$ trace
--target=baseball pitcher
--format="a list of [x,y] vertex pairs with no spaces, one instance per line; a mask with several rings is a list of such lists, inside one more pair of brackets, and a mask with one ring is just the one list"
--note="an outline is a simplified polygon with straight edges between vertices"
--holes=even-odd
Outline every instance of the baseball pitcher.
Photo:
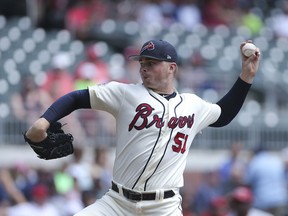
[[[183,185],[183,174],[190,146],[197,133],[207,127],[221,127],[230,123],[237,114],[242,106],[259,66],[260,52],[258,48],[253,55],[247,57],[241,53],[242,61],[242,70],[234,85],[223,98],[214,104],[205,101],[194,94],[188,93],[181,94],[175,89],[174,81],[178,68],[177,64],[178,60],[175,48],[168,42],[161,40],[150,40],[143,45],[139,55],[130,56],[131,60],[139,61],[142,83],[134,84],[126,84],[112,81],[106,84],[97,85],[81,90],[74,91],[60,98],[50,106],[47,110],[29,129],[23,136],[40,158],[51,159],[62,157],[73,153],[73,136],[63,131],[57,121],[78,109],[92,109],[106,111],[115,116],[117,137],[116,142],[116,155],[113,172],[113,180],[111,189],[100,199],[74,216],[114,216],[145,215],[154,216],[171,215],[176,216],[182,214],[180,189]],[[247,43],[252,41],[245,41],[240,46],[240,50]]]

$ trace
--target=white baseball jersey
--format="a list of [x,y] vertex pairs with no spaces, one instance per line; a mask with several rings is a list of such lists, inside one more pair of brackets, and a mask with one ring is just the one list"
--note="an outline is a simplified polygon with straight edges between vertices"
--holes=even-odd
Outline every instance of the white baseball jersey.
[[196,134],[203,129],[214,122],[219,118],[221,111],[220,107],[216,104],[212,104],[205,101],[193,94],[178,94],[174,98],[167,100],[160,95],[146,88],[141,84],[126,84],[115,82],[111,82],[107,84],[94,86],[89,88],[90,98],[91,105],[93,109],[102,110],[109,112],[116,118],[116,131],[117,135],[116,152],[116,156],[113,171],[113,180],[125,187],[138,191],[149,191],[159,189],[163,189],[178,188],[183,186],[183,174],[186,163],[189,148]]

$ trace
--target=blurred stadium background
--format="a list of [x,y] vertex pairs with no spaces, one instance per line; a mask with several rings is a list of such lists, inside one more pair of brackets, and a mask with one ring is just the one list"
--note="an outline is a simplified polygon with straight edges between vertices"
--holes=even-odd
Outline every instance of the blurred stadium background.
[[[76,166],[76,170],[68,174],[80,182],[87,180],[83,175],[87,164],[83,167],[78,164],[77,157],[81,157],[81,150],[84,150],[84,162],[88,161],[96,175],[97,188],[93,185],[92,191],[97,190],[97,198],[110,187],[115,138],[114,121],[110,116],[103,113],[79,110],[73,113],[71,117],[62,119],[62,123],[67,123],[64,129],[74,135],[77,154],[62,159],[50,161],[39,160],[29,147],[24,143],[23,134],[27,128],[50,105],[53,94],[60,94],[71,87],[77,89],[83,80],[78,80],[83,71],[86,80],[97,73],[90,67],[80,67],[91,56],[102,64],[97,64],[98,83],[114,80],[125,82],[139,82],[138,65],[127,60],[127,56],[138,51],[142,43],[152,38],[161,38],[170,42],[176,47],[180,57],[179,72],[176,85],[180,92],[193,92],[211,102],[215,102],[229,90],[239,75],[241,68],[239,45],[243,41],[250,39],[261,49],[261,61],[259,71],[241,111],[230,125],[219,129],[208,128],[198,134],[192,145],[184,176],[188,183],[183,190],[183,208],[192,212],[190,205],[196,190],[200,184],[214,179],[213,174],[228,160],[232,153],[231,146],[236,143],[242,143],[241,159],[249,160],[250,153],[260,145],[279,154],[287,161],[287,151],[282,151],[287,147],[288,133],[287,111],[288,107],[288,0],[282,0],[119,0],[0,0],[0,189],[6,176],[1,172],[7,167],[12,177],[8,185],[27,186],[32,178],[34,184],[44,179],[51,181],[62,169]],[[55,68],[68,72],[59,84],[56,80],[52,80],[50,92],[44,88]],[[66,208],[72,210],[67,199],[56,203]],[[98,170],[105,170],[105,176],[99,176]],[[0,201],[4,201],[3,194],[0,190]],[[97,186],[99,182],[105,183],[103,188]],[[60,182],[54,179],[55,186]],[[81,189],[77,195],[83,195]]]
[[[278,35],[274,27],[276,18],[284,13],[281,1],[227,1],[232,5],[227,4],[225,10],[230,21],[221,17],[219,23],[205,24],[203,18],[193,25],[184,23],[179,17],[175,18],[172,2],[166,1],[141,1],[134,5],[129,1],[97,1],[99,16],[81,24],[83,28],[71,27],[75,15],[68,16],[74,8],[87,4],[92,4],[93,1],[61,1],[65,3],[56,5],[57,1],[48,2],[35,0],[27,1],[0,0],[0,7],[0,93],[1,97],[0,106],[0,143],[5,148],[12,145],[23,145],[22,136],[23,128],[16,117],[11,106],[11,95],[21,90],[21,84],[26,75],[32,75],[37,85],[42,86],[47,73],[53,66],[52,58],[61,52],[68,56],[67,68],[74,77],[76,68],[85,57],[87,46],[94,42],[97,46],[98,54],[108,66],[111,80],[129,80],[130,76],[125,70],[127,53],[137,49],[142,42],[150,38],[162,38],[169,41],[175,45],[181,58],[180,73],[178,87],[180,91],[193,91],[210,101],[215,101],[225,93],[233,83],[238,75],[241,67],[238,47],[241,41],[251,39],[261,50],[261,65],[258,74],[243,108],[235,120],[228,126],[223,129],[208,129],[197,137],[192,148],[201,149],[227,149],[232,141],[237,140],[243,141],[247,148],[252,149],[261,142],[275,150],[280,150],[287,145],[287,120],[288,44],[287,35]],[[153,7],[149,8],[149,4],[154,2],[160,5],[158,9],[167,12],[163,16],[162,20],[155,18],[155,22],[149,22],[147,17],[140,17],[140,12],[145,13],[144,9],[137,14],[135,7],[148,7],[153,14]],[[94,144],[101,143],[107,143],[113,147],[113,137],[99,133],[94,138]],[[203,13],[205,6],[205,1],[176,1],[174,6],[178,3],[188,7],[198,4],[199,11]],[[243,21],[248,10],[251,18],[248,23]],[[66,59],[60,59],[61,64],[65,64]],[[185,79],[191,81],[190,85],[184,82]],[[12,6],[17,3],[17,7]]]

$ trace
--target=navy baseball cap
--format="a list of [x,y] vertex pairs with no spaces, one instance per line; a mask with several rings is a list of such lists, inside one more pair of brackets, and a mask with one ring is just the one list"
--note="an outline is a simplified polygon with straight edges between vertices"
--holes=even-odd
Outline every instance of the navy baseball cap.
[[173,45],[172,46],[169,42],[162,40],[151,40],[144,43],[144,45],[142,47],[139,55],[132,55],[128,57],[133,60],[139,61],[139,59],[144,57],[158,60],[163,61],[172,62],[176,62],[177,64],[178,58],[177,53]]

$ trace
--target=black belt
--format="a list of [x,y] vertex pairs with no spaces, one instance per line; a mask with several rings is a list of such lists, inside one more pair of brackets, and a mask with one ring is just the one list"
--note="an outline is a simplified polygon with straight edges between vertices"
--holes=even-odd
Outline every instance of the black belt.
[[[155,200],[156,198],[156,193],[154,192],[148,193],[144,193],[133,191],[128,189],[122,188],[123,194],[127,199],[135,201],[148,200]],[[169,191],[164,191],[164,199],[173,197],[175,194],[173,190],[167,190]],[[112,190],[113,190],[118,193],[119,193],[119,189],[117,185],[113,182],[112,183]]]

